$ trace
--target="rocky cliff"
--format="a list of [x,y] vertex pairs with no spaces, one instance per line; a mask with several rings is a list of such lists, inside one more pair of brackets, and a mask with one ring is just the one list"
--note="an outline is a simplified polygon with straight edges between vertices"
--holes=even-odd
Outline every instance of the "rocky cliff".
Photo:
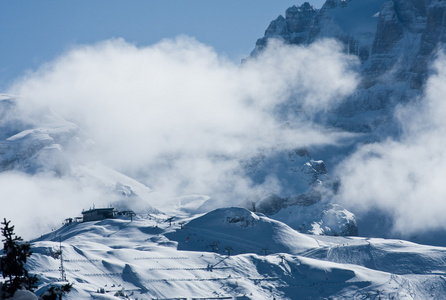
[[361,84],[358,90],[328,115],[328,124],[346,130],[360,132],[372,132],[383,125],[392,121],[393,109],[398,103],[405,103],[415,98],[420,94],[428,74],[430,63],[445,41],[446,2],[439,0],[397,0],[393,1],[377,0],[327,0],[321,9],[316,9],[307,2],[301,5],[288,8],[284,16],[280,16],[269,25],[264,36],[258,40],[252,54],[254,56],[261,52],[270,39],[280,39],[289,44],[306,45],[323,38],[335,38],[342,44],[345,52],[357,56],[360,61]]

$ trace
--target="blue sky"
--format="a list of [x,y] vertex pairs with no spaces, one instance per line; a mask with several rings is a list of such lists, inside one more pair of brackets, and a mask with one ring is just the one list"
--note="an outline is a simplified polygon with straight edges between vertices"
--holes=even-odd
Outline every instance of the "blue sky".
[[[128,42],[141,46],[153,44],[164,38],[172,38],[182,34],[194,37],[199,41],[215,48],[217,52],[237,61],[247,56],[254,47],[256,39],[262,36],[270,21],[284,13],[287,8],[295,4],[301,5],[303,1],[283,0],[203,0],[186,1],[182,0],[97,0],[93,1],[79,0],[43,0],[35,1],[13,0],[15,1],[0,1],[0,91],[4,89],[16,78],[28,70],[34,70],[42,64],[53,59],[77,44],[90,44],[112,38],[123,38]],[[324,0],[309,1],[316,7],[320,7]]]

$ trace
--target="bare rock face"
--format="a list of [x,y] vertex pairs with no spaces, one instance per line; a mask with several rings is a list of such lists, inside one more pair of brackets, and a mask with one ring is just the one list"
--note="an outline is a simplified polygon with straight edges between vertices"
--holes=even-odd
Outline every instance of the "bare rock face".
[[393,0],[388,2],[384,3],[379,14],[377,28],[375,37],[372,49],[373,54],[387,53],[403,36],[403,27],[397,15]]
[[428,68],[433,55],[434,54],[443,47],[446,40],[445,29],[446,23],[445,25],[446,4],[442,1],[423,1],[421,2],[425,2],[425,16],[423,19],[425,21],[420,40],[420,45],[417,54],[412,64],[412,69],[416,75],[411,82],[411,87],[419,89],[422,88],[428,74]]
[[[393,135],[397,136],[398,132],[394,117],[394,109],[397,105],[406,103],[420,96],[429,74],[429,67],[438,52],[446,42],[446,0],[327,0],[320,9],[316,9],[308,3],[288,8],[284,15],[271,22],[263,37],[258,40],[251,56],[255,56],[262,52],[270,40],[279,39],[288,44],[305,46],[326,38],[337,39],[345,53],[358,57],[360,62],[359,71],[361,78],[360,84],[354,93],[344,99],[339,106],[326,113],[319,119],[313,120],[325,126],[352,132],[361,132],[366,137],[362,142],[370,142]],[[308,153],[301,155],[292,151],[288,154],[284,153],[267,154],[254,158],[252,163],[247,164],[246,172],[255,183],[262,184],[273,174],[277,183],[286,188],[276,192],[262,195],[245,203],[246,208],[259,212],[286,223],[298,231],[316,234],[343,235],[356,235],[358,230],[354,216],[340,206],[330,202],[331,195],[336,194],[338,182],[330,177],[323,162],[311,158]],[[318,152],[314,153],[330,165],[330,154],[323,153],[321,158]],[[294,101],[299,102],[298,97],[290,97],[291,107]]]
[[295,6],[291,7],[286,10],[286,19],[290,21],[288,21],[288,29],[290,33],[302,33],[308,31],[310,28],[312,19],[313,19],[317,12],[307,1],[299,7]]
[[393,109],[397,104],[406,102],[419,96],[429,73],[429,66],[438,51],[446,41],[446,2],[439,0],[366,0],[327,0],[321,9],[316,9],[307,3],[287,9],[284,16],[280,16],[270,24],[263,37],[259,39],[251,55],[255,56],[262,51],[270,39],[280,39],[289,44],[307,45],[324,38],[335,38],[342,44],[346,53],[357,56],[360,61],[361,84],[355,93],[346,99],[339,107],[328,113],[324,120],[327,124],[347,131],[364,132],[372,132],[379,128],[388,127],[393,120]]
[[308,34],[312,29],[314,19],[317,14],[317,10],[306,1],[302,6],[292,6],[286,10],[285,19],[283,16],[279,16],[276,20],[272,21],[265,32],[265,36],[257,41],[255,52],[259,51],[265,47],[269,38],[280,38],[294,44],[298,44],[307,43],[308,39]]
[[[306,147],[285,151],[266,151],[246,161],[242,162],[242,166],[246,175],[257,185],[275,186],[277,190],[269,190],[274,193],[283,198],[293,195],[311,195],[307,197],[305,201],[309,197],[316,202],[323,197],[318,194],[331,194],[335,192],[336,179],[330,177],[327,171],[325,164],[322,160],[314,160]],[[267,184],[273,177],[274,179],[274,184]],[[259,198],[266,198],[262,194]]]

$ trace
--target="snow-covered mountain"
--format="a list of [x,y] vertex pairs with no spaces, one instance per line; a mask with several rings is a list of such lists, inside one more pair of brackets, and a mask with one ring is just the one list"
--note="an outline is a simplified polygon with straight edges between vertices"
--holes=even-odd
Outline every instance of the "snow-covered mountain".
[[[375,0],[328,0],[320,9],[316,9],[308,3],[288,8],[284,15],[271,22],[263,37],[258,40],[251,56],[259,56],[270,40],[279,39],[288,44],[305,46],[326,38],[334,39],[340,43],[346,54],[351,54],[359,59],[358,72],[360,83],[356,91],[341,101],[339,106],[331,108],[328,112],[317,116],[316,121],[335,130],[342,130],[358,134],[348,142],[329,149],[310,149],[312,155],[318,160],[323,159],[329,174],[343,158],[347,157],[362,145],[385,141],[389,139],[399,141],[403,133],[407,133],[405,121],[401,114],[404,108],[419,105],[423,106],[427,81],[431,75],[435,76],[438,71],[434,69],[433,64],[443,52],[445,39],[444,31],[445,25],[444,14],[446,7],[444,1],[397,0],[393,1]],[[359,233],[376,236],[388,236],[392,221],[383,204],[380,209],[369,211],[358,220]],[[413,240],[439,244],[443,244],[444,231],[440,228],[432,236],[426,232],[405,237]],[[299,108],[299,97],[291,98],[288,106],[292,111],[294,106]],[[294,114],[299,115],[302,111],[295,109]]]
[[[43,108],[39,111],[30,112],[22,107],[20,98],[6,95],[0,101],[0,113],[3,117],[0,126],[0,171],[24,173],[30,176],[52,176],[73,181],[78,189],[94,189],[98,196],[102,198],[86,205],[91,205],[95,202],[104,205],[111,205],[120,210],[130,209],[138,211],[157,212],[158,203],[153,202],[154,195],[146,185],[119,172],[93,161],[95,148],[94,141],[75,124],[64,119],[51,110]],[[355,217],[343,208],[334,210],[333,206],[322,203],[312,206],[311,212],[303,208],[328,199],[336,188],[336,181],[329,176],[323,162],[314,160],[307,149],[297,149],[292,151],[267,152],[240,163],[246,177],[250,177],[255,185],[261,185],[268,177],[275,176],[283,188],[279,196],[283,198],[279,207],[270,201],[265,190],[247,199],[238,199],[234,201],[247,208],[264,213],[272,217],[282,209],[301,207],[305,212],[292,214],[294,218],[281,219],[290,224],[296,230],[307,233],[337,235],[356,235],[357,231]],[[209,197],[191,196],[178,198],[178,206],[162,207],[162,211],[178,213],[178,211],[192,213],[198,211],[207,212],[216,205],[201,206]],[[336,222],[327,222],[328,218],[332,219],[336,216]],[[258,202],[257,209],[251,206]],[[61,221],[69,216],[61,216]],[[314,229],[315,226],[322,229]]]
[[146,201],[142,199],[152,192],[149,187],[123,174],[91,160],[86,161],[82,157],[94,150],[94,142],[75,124],[64,119],[49,109],[41,108],[35,112],[24,108],[19,98],[15,96],[3,94],[0,100],[0,173],[5,174],[23,174],[32,178],[45,178],[50,181],[59,179],[71,182],[80,192],[85,189],[95,190],[101,198],[108,198],[107,203],[121,209],[135,209],[150,212],[157,211]]
[[[245,207],[249,209],[255,209],[272,217],[282,209],[293,210],[292,216],[300,215],[307,203],[316,203],[321,200],[328,202],[336,192],[339,182],[329,176],[339,161],[348,156],[358,145],[383,140],[389,137],[397,138],[401,131],[401,125],[395,117],[395,109],[400,105],[416,102],[422,96],[425,83],[430,73],[429,68],[445,40],[444,31],[445,25],[443,15],[446,7],[443,1],[433,1],[335,0],[328,0],[320,9],[316,9],[307,2],[299,6],[295,5],[287,9],[284,16],[280,16],[270,24],[262,38],[258,39],[250,58],[259,57],[271,40],[278,39],[287,44],[305,46],[324,39],[334,39],[342,45],[344,52],[358,58],[358,74],[360,81],[358,88],[351,94],[325,113],[314,116],[314,121],[330,128],[351,132],[357,134],[351,140],[330,149],[291,149],[286,153],[269,153],[255,156],[247,166],[247,174],[256,182],[261,182],[273,174],[285,188],[280,191],[250,199]],[[315,218],[310,222],[298,217],[296,223],[286,219],[288,224],[307,232],[316,232],[317,224],[323,224],[322,218]],[[341,218],[345,219],[344,227],[353,230],[342,230],[331,228],[325,232],[334,234],[353,233],[357,231],[356,221],[347,216],[351,213],[347,211]],[[286,105],[287,114],[283,116],[287,122],[291,111],[298,117],[302,112],[300,97],[296,96],[289,99]],[[335,213],[319,204],[313,215],[338,215],[342,208]],[[362,226],[369,226],[366,222],[362,222]],[[387,229],[381,228],[381,233]]]
[[49,112],[35,112],[34,116],[25,116],[14,97],[5,97],[0,102],[0,113],[1,117],[0,130],[1,134],[0,141],[0,171],[16,170],[32,174],[39,172],[52,172],[59,174],[70,172],[70,167],[66,157],[61,148],[68,143],[72,143],[78,141],[80,132],[79,128],[74,124],[66,121]]
[[[332,149],[312,149],[302,148],[277,151],[273,149],[254,154],[250,159],[240,161],[245,176],[251,180],[254,186],[263,186],[272,178],[273,187],[269,190],[260,190],[246,199],[235,199],[233,203],[286,223],[296,230],[307,233],[335,235],[355,235],[359,232],[355,216],[338,204],[331,201],[339,186],[339,180],[329,175],[338,160],[355,147],[355,143],[377,139],[397,131],[397,126],[392,122],[394,105],[410,100],[420,93],[428,71],[428,65],[435,53],[438,43],[443,41],[441,12],[444,8],[441,1],[399,1],[387,2],[382,0],[350,1],[329,0],[319,9],[315,9],[308,3],[288,8],[284,17],[280,16],[270,24],[263,38],[258,40],[252,56],[260,55],[270,39],[278,38],[290,44],[306,45],[323,38],[335,38],[343,44],[345,52],[359,57],[361,82],[359,88],[338,106],[327,113],[319,116],[321,124],[356,132],[369,133]],[[94,186],[101,190],[105,198],[120,198],[107,201],[120,209],[126,206],[118,203],[122,200],[131,208],[147,207],[151,210],[155,204],[148,200],[152,196],[149,188],[136,180],[99,164],[84,161],[81,153],[94,149],[94,141],[74,123],[64,120],[52,111],[43,109],[39,111],[30,112],[21,108],[16,98],[3,94],[0,106],[1,121],[0,126],[0,171],[23,172],[30,175],[47,174],[70,177],[84,186]],[[178,209],[189,212],[206,212],[213,208],[212,195],[204,195],[191,202],[178,198]],[[211,201],[202,200],[209,196]]]
[[309,149],[304,148],[287,151],[276,151],[266,152],[261,155],[255,156],[243,164],[246,174],[257,184],[261,184],[271,177],[279,181],[282,188],[278,194],[270,191],[265,191],[254,194],[243,201],[240,205],[252,211],[263,213],[271,218],[279,220],[287,224],[297,231],[305,233],[333,235],[357,235],[358,231],[355,216],[350,212],[343,208],[339,204],[331,203],[331,199],[337,191],[339,182],[330,176],[323,161],[312,159]]
[[[394,105],[407,101],[420,93],[427,74],[428,64],[434,55],[438,44],[443,41],[441,12],[446,8],[441,1],[415,1],[351,0],[347,1],[329,0],[319,9],[315,9],[308,3],[288,8],[284,17],[280,16],[270,24],[263,38],[258,40],[252,56],[260,55],[270,39],[277,38],[291,44],[306,45],[323,38],[335,38],[343,44],[345,52],[360,58],[359,73],[361,77],[360,87],[337,107],[320,117],[322,124],[357,132],[369,132],[368,136],[354,136],[353,140],[328,150],[322,147],[316,150],[303,148],[276,151],[272,149],[253,154],[250,159],[243,159],[240,164],[245,176],[256,186],[266,186],[271,181],[271,190],[260,190],[246,199],[235,199],[233,203],[286,223],[296,230],[307,233],[335,235],[355,235],[358,231],[354,215],[339,205],[330,201],[338,188],[340,182],[329,174],[336,161],[355,147],[355,142],[376,139],[385,131],[384,136],[398,130],[392,121]],[[49,174],[56,177],[68,177],[78,182],[80,186],[94,186],[117,207],[141,208],[146,205],[148,211],[155,211],[150,202],[151,190],[145,184],[109,168],[83,159],[82,153],[94,150],[94,142],[77,125],[60,117],[53,111],[43,108],[37,111],[22,110],[20,100],[8,95],[2,95],[0,103],[0,171],[19,172],[31,175]],[[204,195],[190,201],[178,198],[178,208],[184,212],[206,212],[213,208],[212,195]]]
[[[333,145],[290,149],[263,148],[249,157],[242,157],[233,173],[249,182],[252,193],[248,197],[231,200],[239,207],[226,207],[211,195],[176,195],[168,201],[136,178],[121,173],[91,160],[96,155],[94,141],[77,125],[62,118],[47,108],[36,111],[24,110],[18,97],[0,94],[0,171],[4,174],[25,174],[31,178],[68,179],[72,191],[94,190],[93,197],[120,210],[133,209],[138,215],[132,220],[124,216],[100,221],[79,223],[73,222],[32,241],[33,255],[28,264],[29,271],[40,276],[39,294],[61,276],[59,268],[63,262],[68,282],[74,282],[74,290],[68,295],[68,299],[117,299],[125,297],[134,299],[442,299],[446,293],[446,248],[421,245],[401,240],[389,240],[356,236],[362,232],[382,233],[390,229],[392,220],[385,219],[379,210],[371,210],[359,223],[353,213],[333,201],[342,183],[330,173],[334,166],[361,145],[397,136],[400,129],[394,118],[395,108],[399,105],[419,100],[429,73],[429,66],[446,37],[444,33],[446,6],[445,1],[401,0],[327,0],[321,9],[315,9],[308,3],[291,7],[269,25],[264,37],[258,40],[251,57],[260,56],[271,39],[279,39],[289,44],[306,45],[325,38],[335,38],[343,47],[345,53],[358,57],[359,87],[338,105],[313,116],[311,121],[332,131],[345,131],[349,133],[346,138]],[[285,106],[290,110],[282,121],[286,124],[294,120],[288,116],[301,114],[299,100],[291,96]],[[67,210],[63,220],[81,212]],[[63,258],[55,256],[60,246],[63,251]],[[78,208],[87,202],[79,202]]]
[[444,1],[400,0],[391,1],[381,0],[328,0],[320,9],[316,9],[307,2],[299,6],[292,6],[286,10],[285,16],[280,16],[269,25],[264,36],[258,40],[252,55],[258,55],[270,39],[280,39],[290,44],[305,45],[324,38],[334,38],[341,42],[345,52],[357,56],[360,60],[360,69],[361,81],[360,88],[329,115],[328,123],[335,127],[357,132],[372,132],[382,125],[388,131],[396,130],[388,127],[392,119],[393,109],[396,104],[406,102],[419,95],[428,75],[430,64],[434,59],[440,45],[445,42],[446,37],[444,33],[445,21],[443,17],[446,7]]
[[[44,291],[61,276],[60,268],[62,258],[67,281],[74,283],[72,292],[66,295],[66,299],[121,299],[125,297],[133,299],[339,299],[441,299],[446,293],[446,248],[425,246],[398,240],[373,239],[354,237],[332,237],[300,234],[285,224],[241,208],[224,208],[190,219],[176,218],[171,226],[164,215],[139,215],[131,220],[125,217],[93,222],[71,223],[32,242],[33,254],[28,264],[29,270],[41,277],[40,291]],[[62,257],[54,256],[61,246]]]

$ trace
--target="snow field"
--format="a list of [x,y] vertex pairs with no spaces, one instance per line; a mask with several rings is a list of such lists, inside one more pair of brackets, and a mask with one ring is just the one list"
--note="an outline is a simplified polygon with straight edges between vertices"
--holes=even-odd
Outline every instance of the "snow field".
[[[67,295],[67,299],[122,299],[121,294],[133,299],[347,299],[436,299],[446,293],[446,278],[444,274],[444,260],[446,249],[393,240],[303,235],[293,231],[286,225],[240,208],[225,208],[194,218],[181,229],[177,219],[170,227],[168,222],[161,222],[153,217],[137,216],[132,222],[125,218],[67,225],[32,242],[33,254],[28,264],[28,269],[41,278],[41,291],[60,278],[60,259],[55,259],[54,254],[59,248],[60,237],[67,280],[74,283],[74,291]],[[218,249],[209,246],[216,241],[220,241]],[[227,245],[233,249],[228,257]]]

